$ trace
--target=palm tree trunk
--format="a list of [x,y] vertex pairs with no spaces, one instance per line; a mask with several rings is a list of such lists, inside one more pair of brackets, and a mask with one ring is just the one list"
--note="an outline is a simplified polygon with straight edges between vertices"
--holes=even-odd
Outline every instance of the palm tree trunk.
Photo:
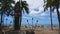
[[2,31],[2,19],[3,13],[1,13],[1,20],[0,27],[0,31]]
[[53,26],[52,19],[52,10],[50,5],[50,14],[51,26],[52,31],[53,30]]
[[57,13],[59,25],[59,34],[60,34],[60,16],[59,11],[57,6]]
[[53,26],[52,19],[52,12],[50,10],[50,14],[51,26],[52,31],[53,30]]

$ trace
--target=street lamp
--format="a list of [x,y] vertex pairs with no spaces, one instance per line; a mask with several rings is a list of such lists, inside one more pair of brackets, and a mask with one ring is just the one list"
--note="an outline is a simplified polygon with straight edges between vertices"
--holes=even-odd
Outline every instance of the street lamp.
[[6,17],[6,27],[7,25],[7,21],[8,19]]
[[32,30],[33,28],[33,17],[32,19]]
[[29,23],[27,19],[28,26],[28,28],[30,24]]
[[38,19],[36,22],[38,26]]
[[10,21],[10,25],[9,25],[11,28],[12,24],[11,26],[12,21]]

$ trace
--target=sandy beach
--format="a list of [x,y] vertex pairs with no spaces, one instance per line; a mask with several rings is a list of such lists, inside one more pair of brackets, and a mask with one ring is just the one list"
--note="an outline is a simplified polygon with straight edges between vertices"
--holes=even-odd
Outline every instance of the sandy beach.
[[[58,34],[58,28],[55,27],[54,26],[52,31],[51,28],[47,28],[35,27],[37,28],[33,28],[35,33],[36,34]],[[27,28],[23,27],[22,26],[21,30],[24,30],[25,33],[27,29],[28,30],[32,28]]]
[[[53,30],[51,30],[50,26],[49,28],[39,27],[34,27],[36,28],[32,27],[34,28],[30,27],[31,28],[27,27],[21,27],[21,30],[25,32],[23,33],[26,33],[26,31],[32,29],[30,30],[34,30],[35,34],[58,34],[58,28],[54,27],[53,26]],[[10,31],[12,29],[11,27]]]

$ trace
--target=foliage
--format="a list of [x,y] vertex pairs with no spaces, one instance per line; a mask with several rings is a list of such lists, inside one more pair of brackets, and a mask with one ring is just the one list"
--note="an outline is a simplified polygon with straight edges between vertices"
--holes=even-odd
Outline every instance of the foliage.
[[[47,0],[45,6],[44,10],[49,9],[47,8],[51,7],[51,9],[53,12],[55,8],[56,9],[57,6],[59,9],[59,0]],[[45,1],[44,0],[44,2],[45,2]]]
[[13,9],[12,3],[13,4],[15,4],[15,1],[13,0],[0,0],[0,9],[2,13],[7,12],[8,14],[6,15],[9,15],[11,10],[12,9]]

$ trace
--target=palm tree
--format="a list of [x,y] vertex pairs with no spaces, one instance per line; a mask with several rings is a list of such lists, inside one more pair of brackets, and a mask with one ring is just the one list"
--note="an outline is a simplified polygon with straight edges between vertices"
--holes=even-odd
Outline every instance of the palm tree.
[[[14,29],[16,30],[20,30],[22,17],[22,10],[25,10],[28,15],[29,11],[28,13],[29,8],[28,10],[28,3],[27,5],[26,1],[20,1],[22,2],[17,2],[14,8],[15,13],[15,17],[13,18],[15,18],[14,25]],[[19,17],[20,19],[20,26],[19,23]]]
[[[1,24],[2,20],[1,19],[3,18],[0,18],[0,31],[2,31]],[[1,8],[0,11],[1,12]],[[1,13],[0,14],[1,16]]]
[[[45,9],[47,9],[47,5],[49,5],[50,9],[50,18],[51,24],[51,28],[53,31],[53,27],[52,18],[52,11],[53,13],[52,8],[49,3],[52,1],[50,0],[46,0],[48,1],[46,5]],[[45,2],[45,0],[44,0],[44,4]]]
[[[11,8],[12,10],[12,5],[10,4],[14,3],[14,0],[0,0],[0,4],[1,16],[1,23],[2,25],[2,20],[3,16],[2,18],[3,14],[3,13],[7,12],[8,14],[7,15],[11,14],[10,13]],[[0,26],[1,26],[1,25],[0,24]]]
[[60,32],[60,16],[58,8],[59,10],[59,2],[60,0],[47,0],[46,7],[45,5],[45,10],[49,8],[47,7],[53,7],[52,10],[53,12],[55,8],[57,10],[57,14],[59,23],[59,34]]
[[52,31],[53,30],[53,26],[52,17],[52,11],[50,6],[50,15],[51,27]]

